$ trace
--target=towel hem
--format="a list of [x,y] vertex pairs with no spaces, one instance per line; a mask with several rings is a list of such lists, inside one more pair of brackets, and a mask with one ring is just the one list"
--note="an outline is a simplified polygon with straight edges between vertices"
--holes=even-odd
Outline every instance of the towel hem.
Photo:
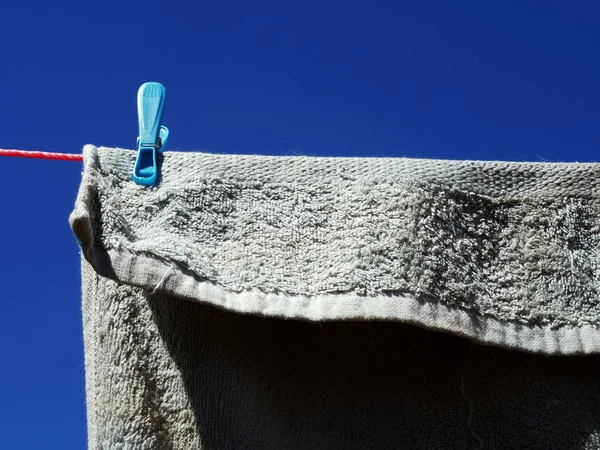
[[85,257],[99,275],[141,288],[151,293],[160,292],[181,297],[189,300],[203,302],[232,311],[274,317],[315,321],[354,320],[360,321],[371,320],[394,321],[416,325],[461,336],[478,342],[527,352],[554,355],[571,355],[600,353],[600,331],[592,326],[552,328],[544,327],[530,327],[517,323],[503,322],[468,311],[428,302],[421,302],[409,295],[377,296],[362,297],[350,294],[333,294],[310,296],[267,293],[254,289],[241,292],[230,291],[209,281],[199,280],[179,267],[147,256],[132,254],[112,249],[107,250],[94,245],[83,250]]

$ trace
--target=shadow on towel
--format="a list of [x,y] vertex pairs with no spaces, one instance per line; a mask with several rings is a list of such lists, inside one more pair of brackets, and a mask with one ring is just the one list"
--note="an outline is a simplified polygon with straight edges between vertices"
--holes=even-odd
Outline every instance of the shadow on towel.
[[514,449],[600,449],[600,356],[543,356],[481,345],[462,338],[398,323],[372,322],[335,322],[319,323],[258,317],[228,312],[210,306],[151,294],[146,298],[159,333],[179,371],[195,416],[197,436],[205,449]]

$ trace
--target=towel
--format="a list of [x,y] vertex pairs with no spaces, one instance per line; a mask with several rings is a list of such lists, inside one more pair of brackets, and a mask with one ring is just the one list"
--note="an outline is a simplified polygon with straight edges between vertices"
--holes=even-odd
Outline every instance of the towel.
[[263,156],[173,152],[160,155],[161,176],[157,186],[138,186],[131,179],[135,151],[85,146],[82,181],[70,222],[81,248],[88,438],[90,449],[600,449],[600,165],[575,163],[524,163],[391,158],[347,158]]

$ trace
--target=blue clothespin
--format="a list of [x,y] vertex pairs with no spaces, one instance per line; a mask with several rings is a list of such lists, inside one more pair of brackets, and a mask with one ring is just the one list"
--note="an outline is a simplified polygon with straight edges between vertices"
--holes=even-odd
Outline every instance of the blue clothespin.
[[140,185],[152,185],[156,184],[158,175],[157,153],[163,151],[169,134],[167,127],[161,125],[166,94],[166,90],[162,84],[155,82],[149,82],[143,84],[139,89],[137,98],[139,126],[139,136],[137,142],[137,149],[138,153],[134,169],[133,178],[134,182]]

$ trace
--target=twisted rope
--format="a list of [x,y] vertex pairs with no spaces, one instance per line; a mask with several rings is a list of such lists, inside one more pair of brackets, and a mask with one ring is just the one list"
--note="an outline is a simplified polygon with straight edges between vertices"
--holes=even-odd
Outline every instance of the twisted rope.
[[0,149],[0,156],[18,157],[29,158],[52,160],[77,161],[83,161],[83,154],[54,153],[50,152],[32,151],[28,151],[11,149]]

